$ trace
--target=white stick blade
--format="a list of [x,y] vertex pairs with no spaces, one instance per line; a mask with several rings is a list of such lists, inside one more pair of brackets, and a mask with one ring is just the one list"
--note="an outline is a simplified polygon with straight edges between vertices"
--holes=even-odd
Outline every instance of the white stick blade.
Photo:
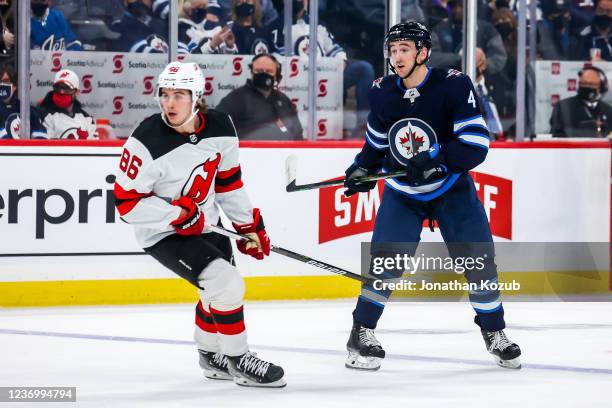
[[297,157],[294,155],[289,155],[286,159],[286,184],[289,185],[296,180]]

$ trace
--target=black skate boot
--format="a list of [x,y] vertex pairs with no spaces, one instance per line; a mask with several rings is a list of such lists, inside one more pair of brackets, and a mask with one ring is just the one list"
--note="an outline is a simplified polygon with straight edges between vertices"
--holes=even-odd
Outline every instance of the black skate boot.
[[199,356],[199,364],[203,371],[206,378],[220,380],[232,380],[233,376],[228,372],[228,357],[222,354],[204,351],[205,350],[198,350]]
[[232,375],[235,383],[242,386],[265,387],[273,387],[278,388],[286,386],[286,382],[283,377],[284,373],[282,367],[273,364],[260,359],[250,351],[240,356],[232,357],[228,357],[229,363],[229,371]]
[[378,370],[385,356],[385,352],[380,343],[376,338],[374,334],[374,330],[355,324],[352,328],[349,339],[347,343],[347,349],[349,354],[345,364],[346,368],[366,370]]
[[520,359],[521,351],[518,345],[509,340],[503,330],[493,332],[489,332],[481,329],[481,333],[485,342],[488,352],[493,355],[495,362],[501,367],[515,369],[521,369],[521,363]]

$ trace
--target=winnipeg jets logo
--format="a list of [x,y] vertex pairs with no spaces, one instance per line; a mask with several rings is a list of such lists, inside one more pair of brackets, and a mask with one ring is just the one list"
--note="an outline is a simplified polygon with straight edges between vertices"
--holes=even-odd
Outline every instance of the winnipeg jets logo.
[[446,79],[452,76],[458,76],[462,75],[462,72],[459,71],[454,69],[449,69],[447,73]]
[[383,77],[382,77],[375,79],[372,84],[372,88],[374,88],[375,87],[380,89],[380,85],[383,79]]
[[425,151],[438,142],[436,134],[430,125],[418,118],[406,118],[398,121],[391,127],[389,131],[390,149],[393,156],[396,161],[403,165],[407,164],[408,160],[418,153]]
[[420,94],[416,88],[409,88],[405,93],[403,97],[405,99],[410,99],[410,102],[413,103],[416,101],[414,100],[420,96]]

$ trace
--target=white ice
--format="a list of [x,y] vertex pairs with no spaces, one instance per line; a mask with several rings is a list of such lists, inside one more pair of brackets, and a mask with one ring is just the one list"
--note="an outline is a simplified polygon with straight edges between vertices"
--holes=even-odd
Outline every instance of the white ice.
[[[284,367],[288,386],[282,389],[243,388],[232,383],[204,379],[199,369],[192,334],[194,318],[193,305],[24,309],[0,309],[0,386],[77,386],[77,403],[53,403],[53,407],[67,406],[74,407],[283,407],[453,407],[612,407],[612,303],[505,303],[508,336],[523,348],[523,370],[510,370],[497,367],[486,352],[479,332],[472,322],[472,312],[467,303],[391,303],[381,319],[377,333],[388,354],[379,372],[352,371],[344,368],[345,350],[354,300],[337,301],[251,302],[244,307],[250,345],[260,356]],[[11,403],[7,407],[25,406]]]

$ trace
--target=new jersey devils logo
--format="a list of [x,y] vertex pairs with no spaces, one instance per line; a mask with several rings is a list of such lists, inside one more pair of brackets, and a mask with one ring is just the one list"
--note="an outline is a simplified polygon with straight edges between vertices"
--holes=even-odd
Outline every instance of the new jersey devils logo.
[[400,119],[393,125],[389,131],[389,146],[393,156],[400,164],[407,165],[408,160],[418,153],[428,150],[432,146],[437,143],[437,138],[434,130],[425,122],[420,119],[414,118]]
[[192,171],[187,181],[183,187],[181,192],[183,196],[192,197],[197,204],[201,204],[205,201],[209,194],[209,190],[216,175],[217,169],[221,159],[221,155],[217,152],[215,158],[210,158],[203,163],[196,166]]

